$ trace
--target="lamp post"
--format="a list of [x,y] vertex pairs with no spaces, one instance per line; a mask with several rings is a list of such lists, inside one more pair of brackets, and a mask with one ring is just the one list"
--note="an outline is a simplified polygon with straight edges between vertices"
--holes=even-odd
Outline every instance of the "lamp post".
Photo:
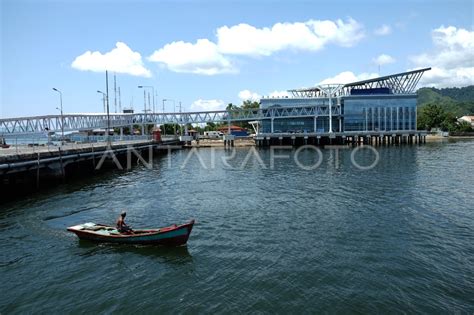
[[[152,100],[153,106],[153,113],[155,113],[155,91],[153,86],[151,86],[139,85],[138,88],[144,88],[142,89],[151,88],[152,90],[153,96]],[[146,107],[145,110],[146,112]]]
[[103,106],[104,114],[106,111],[106,94],[101,91],[97,90],[99,91],[96,92],[102,94]]
[[97,94],[98,93],[102,94],[104,98],[107,102],[106,101],[107,107],[107,130],[106,132],[107,138],[106,138],[108,143],[110,143],[109,133],[110,129],[110,121],[109,112],[108,99],[108,95],[105,93],[99,90],[97,90]]
[[63,113],[62,96],[62,92],[59,90],[55,88],[53,88],[53,90],[59,93],[60,99],[60,106],[61,122],[61,142],[65,141],[64,140],[64,120]]
[[[152,89],[153,97],[153,115],[155,112],[155,91],[153,86],[141,85],[139,85],[138,88],[143,88],[145,93],[145,89],[150,88]],[[145,122],[146,120],[147,115],[146,102],[146,93],[145,95],[144,93],[145,101],[145,106],[144,110],[145,116]],[[150,100],[149,97],[148,100]],[[148,110],[150,110],[149,108]]]

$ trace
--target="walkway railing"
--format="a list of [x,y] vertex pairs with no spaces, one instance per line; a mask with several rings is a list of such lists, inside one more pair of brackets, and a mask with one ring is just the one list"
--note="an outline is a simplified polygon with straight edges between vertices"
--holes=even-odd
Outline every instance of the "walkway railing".
[[[110,114],[110,127],[126,127],[136,125],[157,124],[161,125],[166,124],[193,124],[213,122],[228,123],[239,121],[248,121],[287,118],[309,117],[320,116],[329,116],[329,106],[324,105],[309,105],[289,107],[277,106],[265,109],[247,109],[216,111],[196,112],[162,113]],[[28,117],[0,119],[0,135],[38,133],[68,131],[102,129],[107,128],[107,115],[102,114],[76,114],[56,115]],[[334,105],[332,108],[332,116],[338,116],[340,113],[340,106]]]

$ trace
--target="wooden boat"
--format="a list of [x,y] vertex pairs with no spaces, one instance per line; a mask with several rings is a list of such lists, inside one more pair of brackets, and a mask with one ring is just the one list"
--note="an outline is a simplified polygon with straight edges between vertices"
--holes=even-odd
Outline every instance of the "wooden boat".
[[98,242],[124,243],[127,244],[145,244],[171,246],[180,246],[186,244],[193,227],[195,221],[191,220],[190,222],[182,225],[173,225],[158,229],[135,230],[131,233],[121,233],[114,227],[100,224],[90,223],[86,223],[74,226],[68,227],[67,230],[76,234],[80,239]]

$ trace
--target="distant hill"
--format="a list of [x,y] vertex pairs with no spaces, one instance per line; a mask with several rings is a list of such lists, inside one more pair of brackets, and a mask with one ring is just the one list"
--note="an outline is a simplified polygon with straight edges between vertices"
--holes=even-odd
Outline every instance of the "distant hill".
[[432,88],[421,88],[417,91],[418,99],[418,106],[421,108],[428,104],[439,104],[446,112],[450,112],[459,117],[465,115],[474,114],[474,86],[466,86],[468,87],[456,88],[446,88],[442,89]]

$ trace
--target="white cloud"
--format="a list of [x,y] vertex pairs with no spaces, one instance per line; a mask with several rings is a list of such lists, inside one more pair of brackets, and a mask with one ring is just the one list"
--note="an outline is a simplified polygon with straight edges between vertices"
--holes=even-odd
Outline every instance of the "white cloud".
[[378,28],[374,30],[374,34],[380,36],[385,36],[390,34],[392,30],[390,26],[385,24],[384,24]]
[[217,44],[220,52],[226,54],[231,54],[253,56],[268,56],[276,52],[286,49],[313,51],[320,50],[326,45],[331,43],[345,47],[349,47],[354,45],[364,37],[363,26],[353,19],[350,18],[346,21],[339,19],[335,21],[325,20],[310,20],[305,22],[285,23],[276,23],[271,27],[257,28],[248,24],[240,24],[229,27],[227,26],[220,27],[217,31]]
[[252,101],[257,101],[261,99],[261,95],[257,94],[259,93],[252,92],[248,90],[243,90],[238,93],[238,97],[243,101],[249,100]]
[[149,57],[149,60],[165,64],[169,70],[176,72],[201,74],[206,75],[214,75],[224,73],[231,73],[236,72],[236,70],[228,59],[219,52],[215,43],[212,42],[207,39],[200,39],[194,44],[181,41],[171,43],[156,51]]
[[117,42],[115,48],[104,54],[98,51],[93,52],[87,51],[83,54],[75,58],[71,66],[76,69],[84,71],[102,72],[106,70],[119,73],[129,74],[134,76],[151,77],[151,72],[144,67],[140,53],[132,51],[124,42]]
[[446,27],[442,26],[432,31],[432,39],[434,47],[433,51],[411,57],[411,60],[416,67],[426,67],[431,66],[432,70],[425,73],[421,80],[421,85],[426,86],[446,87],[455,86],[464,86],[474,84],[474,31],[470,31],[465,29],[452,26]]
[[443,87],[459,87],[466,86],[474,84],[474,67],[461,67],[450,69],[436,67],[432,67],[430,71],[425,72],[420,82],[420,86],[426,86],[442,88]]
[[362,73],[358,75],[357,75],[350,71],[346,71],[340,73],[333,77],[327,78],[321,81],[319,84],[343,84],[355,82],[370,79],[375,78],[379,76],[377,73]]
[[270,97],[285,97],[289,96],[288,92],[286,91],[274,91],[269,94]]
[[372,60],[376,64],[381,66],[384,65],[392,63],[394,63],[396,60],[392,57],[386,54],[382,54]]
[[216,30],[217,42],[206,39],[200,39],[193,43],[179,41],[170,43],[155,51],[148,59],[165,65],[170,70],[176,72],[201,74],[206,75],[213,75],[225,73],[235,73],[239,71],[231,61],[229,55],[266,56],[285,49],[312,51],[320,50],[329,44],[333,44],[345,47],[353,46],[364,37],[363,26],[353,19],[349,18],[345,21],[339,19],[334,21],[326,20],[310,20],[305,22],[285,23],[276,23],[271,27],[257,28],[248,24],[240,24],[232,26],[222,26]]
[[190,107],[191,111],[211,111],[222,110],[226,108],[224,101],[215,99],[207,100],[198,99],[192,103]]

